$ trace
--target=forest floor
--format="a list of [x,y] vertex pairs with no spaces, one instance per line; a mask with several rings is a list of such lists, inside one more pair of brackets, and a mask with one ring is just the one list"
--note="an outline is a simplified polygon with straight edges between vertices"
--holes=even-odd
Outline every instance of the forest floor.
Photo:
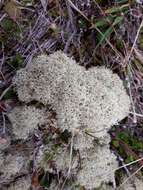
[[[103,65],[111,69],[120,76],[123,81],[131,100],[132,108],[130,115],[117,125],[112,127],[110,132],[112,139],[111,148],[117,156],[119,161],[122,165],[130,164],[129,168],[125,166],[124,171],[131,175],[134,174],[139,167],[143,166],[143,161],[139,158],[143,158],[143,5],[142,0],[58,0],[22,0],[18,1],[10,0],[1,0],[0,3],[0,111],[1,113],[0,118],[1,122],[0,135],[0,143],[6,142],[11,136],[8,126],[9,122],[6,115],[15,105],[18,100],[16,95],[11,86],[12,79],[17,70],[29,64],[34,57],[42,53],[50,54],[58,50],[62,50],[66,53],[71,56],[81,65],[87,68],[99,65]],[[131,164],[134,160],[140,160],[135,164]],[[17,144],[17,148],[22,148],[20,144]],[[118,171],[117,178],[117,182],[120,175]],[[141,168],[139,172],[143,176]],[[12,142],[12,148],[15,142]]]

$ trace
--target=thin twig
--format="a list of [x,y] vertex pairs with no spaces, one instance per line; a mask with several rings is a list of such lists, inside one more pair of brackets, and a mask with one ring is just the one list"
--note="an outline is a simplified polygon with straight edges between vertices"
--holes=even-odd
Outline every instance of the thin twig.
[[5,59],[4,48],[4,44],[2,42],[2,57],[0,65],[0,72],[2,69],[2,67],[4,63]]
[[117,188],[117,190],[121,189],[121,188],[126,182],[127,184],[127,180],[128,181],[140,171],[143,167],[143,165],[140,167],[131,175]]
[[123,168],[131,165],[137,163],[142,160],[143,160],[143,156],[142,158],[140,158],[129,163],[119,167],[116,169],[115,170],[115,171],[119,170]]
[[6,113],[2,112],[3,124],[3,134],[5,134],[6,130],[5,118],[5,114]]
[[86,17],[87,16],[83,13],[81,12],[83,11],[81,11],[75,6],[71,0],[67,0],[72,8],[74,9],[81,15],[89,22],[91,21]]
[[69,177],[71,170],[72,165],[72,161],[73,149],[73,145],[74,137],[74,133],[73,131],[72,135],[70,149],[70,157],[69,168],[67,176],[68,175]]
[[143,117],[143,114],[133,113],[135,112],[128,112],[139,117]]
[[0,19],[0,23],[6,16],[6,13],[5,14],[4,13]]
[[[132,91],[131,88],[131,84],[129,79],[128,77],[127,83],[128,81],[128,86],[130,99],[133,111],[133,122],[136,123],[137,123],[137,119],[136,114],[135,105],[133,99]],[[132,74],[131,69],[129,64],[128,67],[127,67],[129,75],[132,76]]]
[[[137,40],[139,36],[141,28],[143,27],[143,19],[138,29],[134,42],[130,51],[126,59],[126,62],[129,64],[131,63],[130,59],[132,55],[134,49],[136,45]],[[128,63],[128,62],[129,62],[130,63]]]
[[9,87],[4,90],[0,97],[0,100],[2,100],[2,99],[8,91],[12,86],[12,84],[10,84]]

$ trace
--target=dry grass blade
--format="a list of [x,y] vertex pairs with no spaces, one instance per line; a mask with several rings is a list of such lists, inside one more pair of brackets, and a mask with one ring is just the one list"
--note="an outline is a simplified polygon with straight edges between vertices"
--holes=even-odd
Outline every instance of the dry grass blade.
[[75,6],[71,0],[67,0],[71,7],[74,9],[81,15],[89,22],[91,22],[86,16],[86,15],[81,12],[83,11],[81,11]]
[[73,131],[72,135],[70,149],[70,158],[69,167],[67,175],[69,176],[71,171],[72,163],[73,149],[73,145],[74,137],[74,133]]
[[46,13],[47,6],[48,4],[48,0],[40,0],[43,8]]
[[[142,20],[140,25],[138,29],[135,37],[134,42],[129,53],[129,55],[128,53],[124,60],[124,62],[126,62],[128,73],[129,78],[128,79],[128,86],[130,98],[132,106],[133,112],[134,113],[133,116],[133,122],[136,123],[137,123],[137,120],[135,108],[135,104],[133,98],[133,96],[131,88],[131,79],[133,78],[133,74],[131,62],[131,57],[135,48],[137,40],[139,36],[139,34],[141,30],[141,29],[143,26],[143,20]],[[135,51],[136,53],[137,55],[137,51]]]
[[132,165],[133,164],[138,163],[138,162],[143,160],[143,156],[142,158],[140,158],[129,163],[119,167],[114,171],[116,171],[128,166]]
[[6,14],[3,14],[0,19],[0,23],[6,16]]
[[141,52],[139,52],[139,50],[135,48],[134,47],[134,51],[135,55],[139,61],[143,64],[143,56]]
[[[130,60],[131,57],[134,49],[136,45],[137,40],[139,36],[140,31],[143,26],[143,20],[142,20],[137,32],[136,36],[134,40],[134,42],[129,53],[125,59],[128,65],[129,64],[130,64]],[[128,62],[129,62],[129,63],[128,63]]]
[[[128,86],[130,98],[131,103],[134,115],[133,113],[133,122],[136,123],[137,123],[137,119],[136,115],[135,104],[133,98],[133,96],[131,88],[131,83],[129,77],[128,80]],[[128,67],[128,72],[131,77],[132,75],[131,69],[129,64],[128,66],[127,69]]]
[[140,167],[131,175],[116,189],[119,190],[123,187],[124,184],[128,182],[128,180],[129,180],[137,174],[143,167],[143,165]]
[[12,85],[13,84],[9,85],[9,87],[4,90],[0,97],[0,99],[1,101],[4,96],[9,90],[12,86]]

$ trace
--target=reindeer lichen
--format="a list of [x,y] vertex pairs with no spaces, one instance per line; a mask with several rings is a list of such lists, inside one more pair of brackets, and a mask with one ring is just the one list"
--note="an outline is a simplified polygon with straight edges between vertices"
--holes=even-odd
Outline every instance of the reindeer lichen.
[[44,109],[40,109],[36,108],[33,106],[18,106],[14,108],[11,113],[8,114],[10,120],[12,124],[13,129],[13,133],[14,133],[16,139],[26,139],[34,130],[35,129],[39,126],[43,124],[45,124],[46,120],[46,116],[45,111]]
[[86,70],[82,67],[78,65],[75,61],[68,57],[62,52],[59,51],[49,56],[43,55],[33,60],[30,68],[25,68],[18,71],[16,76],[13,82],[17,91],[19,99],[24,102],[29,102],[33,100],[39,101],[46,105],[50,103],[57,114],[57,119],[58,127],[62,130],[69,129],[67,130],[72,131],[77,129],[84,130],[88,130],[94,134],[94,136],[101,136],[109,130],[111,126],[124,118],[128,114],[130,105],[130,101],[127,95],[122,82],[117,74],[113,74],[112,71],[104,67],[96,67]]
[[[110,150],[109,146],[110,138],[108,132],[112,125],[113,125],[120,121],[128,115],[130,107],[130,100],[123,85],[122,81],[117,74],[114,74],[111,70],[104,67],[93,67],[87,70],[83,67],[79,66],[75,61],[60,51],[58,51],[48,56],[44,55],[39,56],[32,61],[31,65],[18,71],[13,81],[14,86],[20,100],[25,104],[35,101],[42,103],[47,108],[50,104],[52,110],[56,112],[56,116],[57,122],[55,127],[61,132],[67,131],[71,134],[70,143],[70,152],[68,149],[64,158],[63,153],[63,149],[52,157],[57,171],[63,170],[67,171],[67,167],[72,168],[70,160],[73,158],[72,149],[76,151],[75,157],[79,157],[78,153],[80,154],[81,162],[81,169],[76,164],[77,169],[73,171],[77,171],[76,182],[77,184],[83,186],[88,189],[99,188],[103,185],[104,186],[108,185],[109,182],[114,183],[114,172],[118,164],[117,163],[116,158]],[[45,121],[44,116],[46,112],[40,111],[33,107],[26,107],[16,108],[11,112],[10,119],[13,125],[14,132],[17,137],[27,138],[27,133],[35,128],[36,126]],[[48,169],[49,165],[44,163],[43,167]],[[22,135],[22,128],[24,132]],[[44,162],[40,162],[41,165]]]
[[104,185],[110,183],[114,183],[115,178],[114,177],[114,171],[118,166],[115,155],[112,153],[111,152],[108,146],[104,146],[102,147],[98,145],[97,144],[96,148],[92,149],[88,152],[87,151],[84,159],[82,159],[81,165],[81,169],[77,175],[77,180],[79,183],[81,185],[88,189],[90,189],[99,188],[104,182]]

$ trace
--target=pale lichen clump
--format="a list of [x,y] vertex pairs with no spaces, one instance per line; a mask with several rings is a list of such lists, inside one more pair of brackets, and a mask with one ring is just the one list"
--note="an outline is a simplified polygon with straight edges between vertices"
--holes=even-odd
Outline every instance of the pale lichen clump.
[[13,82],[17,91],[19,99],[27,103],[33,100],[39,101],[46,105],[47,104],[51,104],[53,109],[57,112],[57,123],[58,127],[62,130],[66,129],[70,131],[78,129],[83,130],[87,130],[93,133],[95,137],[102,136],[109,130],[111,126],[122,119],[128,115],[130,105],[130,101],[125,91],[123,84],[118,75],[112,73],[112,71],[103,67],[96,67],[86,70],[82,67],[75,63],[72,59],[67,57],[64,53],[59,51],[49,56],[40,56],[36,59],[34,59],[30,68],[26,68],[19,70]]
[[[128,115],[130,107],[130,100],[124,88],[123,83],[120,79],[117,74],[113,74],[112,71],[104,67],[95,67],[88,70],[80,66],[73,60],[60,51],[59,51],[49,56],[42,55],[33,60],[29,68],[25,68],[18,71],[13,81],[13,83],[18,94],[19,100],[26,104],[35,101],[42,103],[46,109],[50,105],[51,107],[56,113],[57,122],[56,127],[62,132],[66,130],[71,134],[70,143],[70,151],[68,150],[64,153],[65,148],[61,147],[57,152],[54,149],[53,155],[48,155],[52,160],[57,171],[65,173],[73,172],[77,174],[76,181],[77,185],[83,186],[88,189],[100,188],[103,184],[105,188],[109,182],[114,183],[114,172],[118,165],[115,156],[111,152],[109,146],[110,138],[108,131],[111,127],[113,125]],[[30,106],[23,106],[14,109],[10,114],[9,117],[13,125],[13,130],[16,137],[26,139],[29,133],[33,131],[39,124],[45,124],[45,116],[47,112]],[[43,150],[40,158],[37,162],[41,167],[45,168],[49,171],[50,167],[48,162],[43,162],[43,158],[45,157],[45,150]],[[77,151],[80,155],[81,161],[81,168],[78,167],[77,161],[79,157]],[[48,154],[52,153],[53,149],[49,146]],[[71,165],[73,160],[75,160],[75,164]],[[75,151],[75,155],[73,155],[73,148]]]
[[13,109],[11,113],[8,114],[10,120],[12,124],[13,129],[13,133],[14,133],[16,139],[26,139],[34,130],[35,129],[39,126],[43,124],[45,124],[46,120],[46,116],[45,111],[44,109],[40,109],[36,108],[33,106],[18,106]]
[[77,182],[81,185],[88,189],[90,189],[99,188],[104,182],[104,185],[109,183],[110,182],[114,183],[114,172],[115,170],[118,166],[115,155],[112,153],[111,153],[109,148],[107,145],[102,147],[98,145],[97,144],[96,149],[91,150],[85,154],[87,154],[83,160],[82,158],[81,165],[81,170],[78,172],[77,177]]
[[77,135],[75,135],[73,141],[74,139],[74,141],[73,145],[75,150],[80,150],[80,152],[85,151],[85,149],[89,149],[94,147],[94,142],[93,144],[94,136],[89,136],[91,135],[84,133],[86,132],[79,131]]

